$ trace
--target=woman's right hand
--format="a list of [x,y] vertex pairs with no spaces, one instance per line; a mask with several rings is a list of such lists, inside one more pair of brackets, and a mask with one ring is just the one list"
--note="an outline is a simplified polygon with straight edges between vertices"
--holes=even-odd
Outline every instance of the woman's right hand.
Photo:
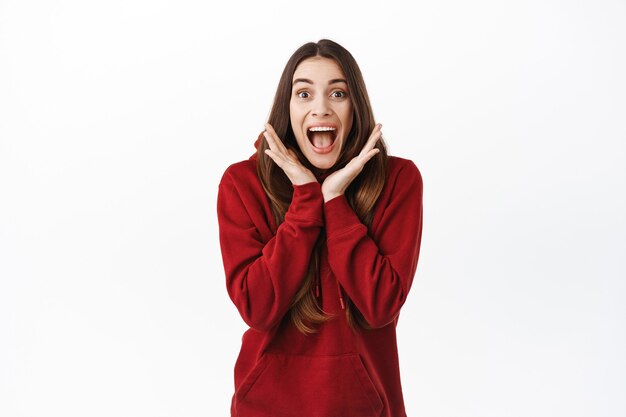
[[264,151],[285,173],[290,180],[295,185],[300,185],[312,182],[317,182],[317,180],[311,171],[302,165],[294,151],[286,148],[270,124],[266,122],[265,126],[266,130],[263,133],[267,141],[270,148]]

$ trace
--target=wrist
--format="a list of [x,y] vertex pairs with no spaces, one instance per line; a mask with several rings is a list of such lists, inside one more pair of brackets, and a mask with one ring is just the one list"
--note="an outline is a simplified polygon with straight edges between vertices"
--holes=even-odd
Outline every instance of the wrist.
[[324,201],[325,202],[329,201],[339,196],[343,195],[343,193],[337,192],[325,192],[327,193],[323,193],[323,197]]
[[292,181],[292,184],[298,186],[307,184],[315,182],[319,182],[315,179],[308,178],[304,178],[298,180]]
[[302,185],[313,182],[318,182],[318,181],[312,173],[308,172],[306,173],[302,173],[290,179],[293,185]]

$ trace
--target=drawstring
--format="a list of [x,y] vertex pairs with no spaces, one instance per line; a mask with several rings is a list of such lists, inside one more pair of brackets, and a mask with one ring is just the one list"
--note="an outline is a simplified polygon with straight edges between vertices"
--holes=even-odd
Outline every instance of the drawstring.
[[[320,281],[319,262],[316,255],[315,260],[315,295],[318,299],[320,295]],[[346,305],[343,300],[343,293],[341,290],[341,284],[339,284],[339,280],[336,280],[337,286],[337,294],[339,297],[339,304],[341,304],[341,309],[344,310],[346,309]]]
[[319,260],[317,255],[315,255],[315,266],[316,264],[315,273],[315,294],[318,299],[320,295],[320,277],[319,264]]
[[342,294],[341,286],[338,280],[335,282],[337,283],[337,287],[339,298],[340,303],[342,310],[345,309],[345,306]]
[[[315,282],[314,285],[315,289],[314,291],[316,298],[320,298],[320,291],[321,273],[319,265],[319,261],[320,253],[314,254],[315,262],[315,274],[314,278]],[[336,282],[337,286],[337,290],[340,304],[342,310],[345,310],[345,305],[341,286],[338,280]]]

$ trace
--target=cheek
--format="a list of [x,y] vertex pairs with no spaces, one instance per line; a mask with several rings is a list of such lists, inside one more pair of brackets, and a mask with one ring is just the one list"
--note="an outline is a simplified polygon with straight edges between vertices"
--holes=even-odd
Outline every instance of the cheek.
[[342,121],[349,122],[351,122],[353,115],[353,106],[351,102],[346,102],[338,109],[338,113],[341,115]]
[[301,137],[302,128],[303,130],[304,117],[303,113],[296,107],[291,106],[290,111],[290,120],[293,131],[297,138]]
[[298,130],[298,132],[301,128],[302,124],[302,118],[297,109],[291,108],[290,111],[290,121],[294,131]]

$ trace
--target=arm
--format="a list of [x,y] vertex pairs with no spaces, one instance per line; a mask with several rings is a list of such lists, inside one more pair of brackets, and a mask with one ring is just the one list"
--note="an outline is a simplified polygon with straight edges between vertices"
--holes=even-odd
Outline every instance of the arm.
[[295,294],[300,287],[308,267],[313,248],[323,225],[322,214],[322,205],[323,201],[320,183],[314,182],[295,186],[292,201],[285,216],[284,222],[278,227],[275,235],[267,241],[263,239],[247,211],[260,208],[245,206],[234,182],[229,174],[225,173],[219,187],[217,206],[220,240],[228,293],[244,320],[250,327],[260,330],[266,330],[278,324],[288,310]]
[[371,327],[382,327],[395,320],[408,294],[416,270],[420,247],[422,231],[422,203],[423,187],[421,175],[413,162],[406,164],[399,173],[387,206],[383,208],[384,213],[373,237],[369,237],[367,227],[359,219],[350,206],[344,194],[329,200],[324,205],[329,263],[334,274]]

